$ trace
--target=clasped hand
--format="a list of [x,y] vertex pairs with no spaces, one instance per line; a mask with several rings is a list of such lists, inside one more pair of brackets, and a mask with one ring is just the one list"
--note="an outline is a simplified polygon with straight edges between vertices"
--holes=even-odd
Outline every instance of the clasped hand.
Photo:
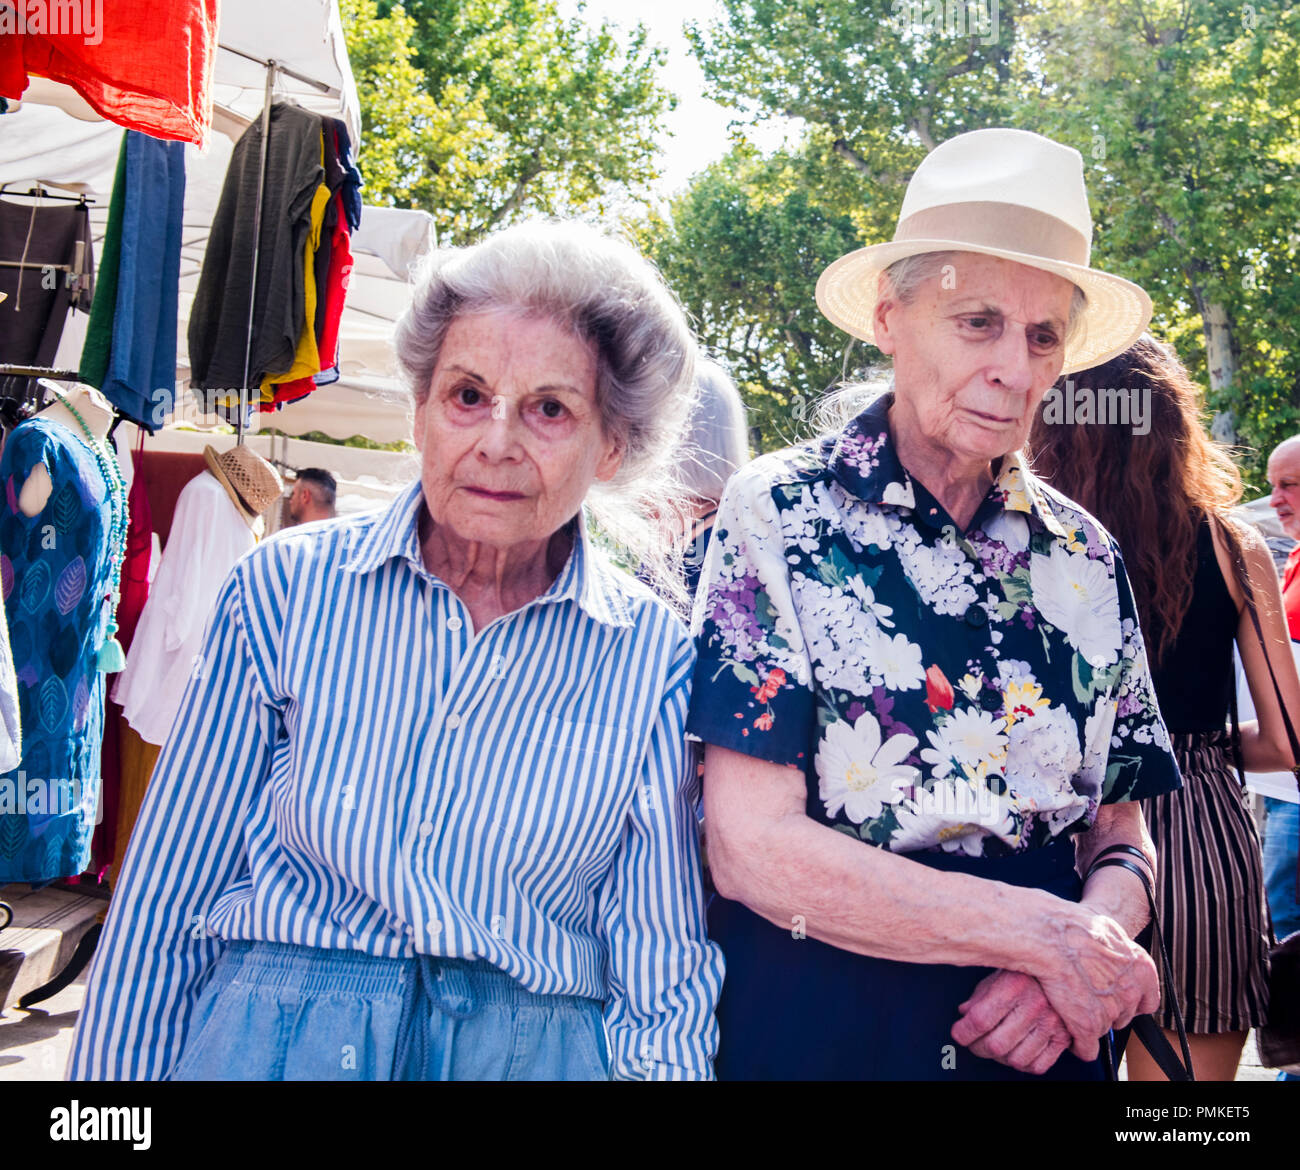
[[952,1038],[977,1055],[1035,1075],[1045,1074],[1068,1047],[1083,1062],[1097,1059],[1101,1038],[1109,1029],[1126,1027],[1136,1015],[1154,1011],[1159,1005],[1159,984],[1154,962],[1114,921],[1079,904],[1053,923],[1040,969],[1033,974],[999,969],[979,982],[969,999],[959,1006],[960,1017],[951,1030]]

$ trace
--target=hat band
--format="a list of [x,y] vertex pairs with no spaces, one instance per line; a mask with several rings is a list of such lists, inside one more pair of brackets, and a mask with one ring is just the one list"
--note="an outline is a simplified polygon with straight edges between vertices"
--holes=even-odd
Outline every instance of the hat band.
[[962,244],[1014,252],[1085,267],[1089,264],[1090,242],[1083,234],[1055,216],[1019,205],[988,201],[975,201],[936,206],[917,211],[898,223],[894,242],[937,239],[954,241],[952,250],[961,250]]

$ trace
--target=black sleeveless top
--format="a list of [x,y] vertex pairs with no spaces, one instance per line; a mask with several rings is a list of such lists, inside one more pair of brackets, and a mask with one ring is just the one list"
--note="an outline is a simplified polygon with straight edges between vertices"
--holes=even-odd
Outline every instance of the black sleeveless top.
[[[1168,646],[1160,667],[1151,671],[1161,713],[1171,734],[1222,730],[1227,722],[1233,678],[1232,651],[1238,620],[1237,611],[1218,564],[1209,522],[1203,519],[1198,531],[1196,549],[1197,562],[1191,602],[1173,643]],[[1161,626],[1155,616],[1144,633],[1149,655]]]

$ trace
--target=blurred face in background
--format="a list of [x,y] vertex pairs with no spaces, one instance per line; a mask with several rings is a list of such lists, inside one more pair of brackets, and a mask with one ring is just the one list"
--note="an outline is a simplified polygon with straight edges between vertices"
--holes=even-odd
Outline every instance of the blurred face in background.
[[1267,476],[1272,489],[1270,502],[1285,533],[1293,540],[1300,540],[1300,438],[1294,438],[1285,441],[1274,450],[1268,462]]

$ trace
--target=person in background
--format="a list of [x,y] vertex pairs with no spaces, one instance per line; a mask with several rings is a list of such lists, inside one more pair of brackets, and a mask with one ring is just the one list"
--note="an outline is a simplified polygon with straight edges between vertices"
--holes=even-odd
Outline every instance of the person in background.
[[692,418],[691,450],[683,470],[683,478],[694,505],[694,522],[683,561],[688,591],[693,600],[696,594],[701,568],[710,542],[714,518],[728,477],[749,459],[746,410],[735,383],[718,364],[702,360],[697,366],[698,405]]
[[[1095,515],[1117,541],[1128,565],[1158,701],[1184,778],[1182,790],[1142,800],[1142,809],[1158,855],[1157,901],[1197,1079],[1233,1080],[1248,1030],[1266,1021],[1269,941],[1259,840],[1234,763],[1227,723],[1233,686],[1232,650],[1236,640],[1260,720],[1239,725],[1245,769],[1266,772],[1294,762],[1264,653],[1245,604],[1243,577],[1250,583],[1272,664],[1289,707],[1300,711],[1300,683],[1291,657],[1271,553],[1255,529],[1234,523],[1228,514],[1242,493],[1240,474],[1225,451],[1206,436],[1200,414],[1198,389],[1171,350],[1145,334],[1119,357],[1073,375],[1074,393],[1123,393],[1149,396],[1149,433],[1108,422],[1048,421],[1044,411],[1031,432],[1030,449],[1036,473]],[[1128,1045],[1129,1079],[1166,1079],[1140,1042]],[[1176,1045],[1168,987],[1163,987],[1158,1021]]]
[[[655,515],[667,539],[678,547],[688,606],[694,600],[701,569],[711,538],[714,517],[727,479],[749,459],[746,408],[735,384],[720,365],[697,356],[695,386],[697,397],[677,469],[682,488],[682,502],[675,513],[656,508]],[[644,564],[637,570],[637,578],[653,588],[652,575]]]
[[288,499],[286,509],[290,526],[319,520],[332,519],[337,515],[336,504],[337,485],[335,478],[329,471],[318,468],[304,468],[298,471],[295,485]]
[[[1297,849],[1300,845],[1300,807],[1296,785],[1293,780],[1290,785],[1290,798],[1285,800],[1265,795],[1264,856],[1265,882],[1275,935],[1280,940],[1300,929],[1300,903],[1296,896]],[[1300,541],[1300,435],[1286,440],[1274,449],[1268,460],[1267,473],[1272,492],[1269,500],[1285,533],[1294,540]],[[1283,578],[1283,597],[1290,638],[1300,642],[1300,546],[1299,542],[1288,557]]]

